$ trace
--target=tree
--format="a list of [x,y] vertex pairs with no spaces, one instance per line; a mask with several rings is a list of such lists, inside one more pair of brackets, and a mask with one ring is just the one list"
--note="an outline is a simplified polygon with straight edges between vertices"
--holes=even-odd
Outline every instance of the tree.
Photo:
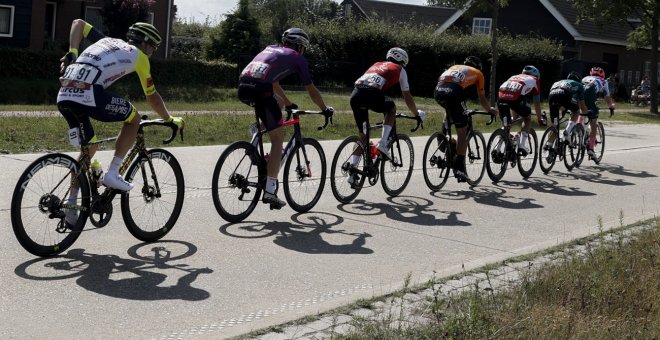
[[125,38],[129,27],[136,22],[143,22],[147,21],[149,14],[149,9],[155,2],[155,0],[113,0],[106,2],[101,11],[103,17],[104,23],[108,30],[107,35],[111,37],[123,39]]
[[278,40],[284,31],[294,25],[294,20],[306,23],[313,23],[321,19],[331,19],[337,16],[339,9],[339,4],[331,0],[255,0],[254,3],[256,11],[259,20],[263,26],[263,32],[270,36],[273,40]]
[[231,62],[238,63],[240,54],[245,54],[256,55],[260,50],[260,42],[261,34],[259,30],[257,19],[252,15],[249,4],[249,0],[240,0],[238,7],[235,12],[226,16],[226,20],[224,21],[210,33],[209,42],[205,49],[207,59],[215,59],[222,58]]
[[497,98],[497,93],[498,85],[496,82],[496,72],[498,56],[497,40],[498,36],[498,20],[500,8],[507,7],[509,0],[427,0],[427,5],[433,6],[434,5],[453,8],[462,9],[473,11],[485,11],[491,13],[492,18],[491,39],[491,54],[490,81],[489,97],[492,104],[494,104]]
[[640,18],[640,25],[628,34],[628,48],[638,48],[650,45],[651,57],[650,83],[651,85],[651,105],[650,109],[652,113],[658,113],[658,83],[657,79],[658,69],[658,36],[660,12],[660,3],[655,0],[570,0],[578,11],[579,15],[577,20],[590,20],[601,26],[613,24],[627,24],[629,18]]

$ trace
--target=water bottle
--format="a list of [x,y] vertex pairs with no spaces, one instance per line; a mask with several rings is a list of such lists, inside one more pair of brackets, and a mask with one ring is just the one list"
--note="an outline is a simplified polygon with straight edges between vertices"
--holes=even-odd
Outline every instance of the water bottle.
[[250,125],[248,129],[248,134],[249,132],[250,136],[253,136],[259,132],[259,127],[256,122]]
[[102,185],[103,170],[100,162],[96,159],[91,163],[91,166],[93,178],[95,181],[98,188]]
[[372,141],[370,141],[369,143],[370,149],[370,153],[369,151],[370,156],[372,159],[376,159],[380,153],[380,152],[377,147],[377,145],[374,145]]

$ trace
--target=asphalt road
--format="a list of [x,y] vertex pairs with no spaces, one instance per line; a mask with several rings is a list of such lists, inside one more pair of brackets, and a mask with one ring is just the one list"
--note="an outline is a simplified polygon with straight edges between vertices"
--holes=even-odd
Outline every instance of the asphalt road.
[[[606,154],[600,166],[589,162],[569,173],[561,163],[547,176],[538,169],[527,181],[511,170],[496,186],[485,179],[479,187],[471,188],[452,179],[442,191],[433,194],[426,188],[421,171],[421,154],[426,138],[414,138],[416,157],[413,179],[400,198],[388,198],[379,186],[364,189],[353,204],[341,205],[333,198],[328,181],[320,202],[310,213],[297,214],[289,208],[273,212],[261,203],[245,223],[231,225],[222,220],[213,207],[210,190],[213,167],[224,146],[170,148],[184,169],[186,193],[183,211],[175,228],[158,244],[141,244],[125,229],[116,204],[114,219],[103,229],[85,232],[63,257],[45,260],[35,258],[20,247],[12,232],[9,210],[12,192],[19,175],[38,154],[0,155],[0,241],[3,246],[0,267],[0,335],[3,339],[48,338],[224,338],[320,312],[360,299],[385,294],[401,287],[408,274],[414,284],[541,249],[599,231],[598,219],[605,229],[659,215],[660,179],[660,128],[651,125],[607,126]],[[339,140],[322,143],[330,163]],[[103,164],[108,164],[111,154],[104,151],[98,156]],[[169,256],[155,261],[154,247],[162,247],[159,254]]]

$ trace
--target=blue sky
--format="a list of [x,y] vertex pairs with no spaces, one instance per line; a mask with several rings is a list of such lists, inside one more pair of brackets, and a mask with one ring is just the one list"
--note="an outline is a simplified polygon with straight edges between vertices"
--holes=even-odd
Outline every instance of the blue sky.
[[[186,19],[186,21],[203,22],[208,18],[211,23],[218,23],[223,17],[223,15],[234,10],[239,0],[174,0],[174,4],[178,6],[178,14],[179,18]],[[422,5],[426,4],[426,0],[382,0],[386,1]],[[339,0],[334,0],[337,2],[342,2]]]

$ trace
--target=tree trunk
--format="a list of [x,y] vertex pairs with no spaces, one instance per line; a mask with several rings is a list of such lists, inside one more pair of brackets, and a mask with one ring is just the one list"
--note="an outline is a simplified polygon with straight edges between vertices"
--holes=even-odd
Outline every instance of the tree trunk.
[[651,104],[650,109],[652,113],[658,113],[658,43],[658,33],[659,25],[658,25],[660,6],[656,0],[654,8],[653,17],[651,27],[651,73],[649,76],[650,80],[651,94]]
[[491,43],[492,61],[490,69],[490,79],[489,94],[491,106],[495,106],[497,98],[497,94],[498,86],[496,79],[496,72],[498,57],[497,41],[498,33],[497,26],[498,28],[499,4],[498,0],[495,0],[491,2],[493,7],[492,9],[493,19],[492,17],[491,39]]

